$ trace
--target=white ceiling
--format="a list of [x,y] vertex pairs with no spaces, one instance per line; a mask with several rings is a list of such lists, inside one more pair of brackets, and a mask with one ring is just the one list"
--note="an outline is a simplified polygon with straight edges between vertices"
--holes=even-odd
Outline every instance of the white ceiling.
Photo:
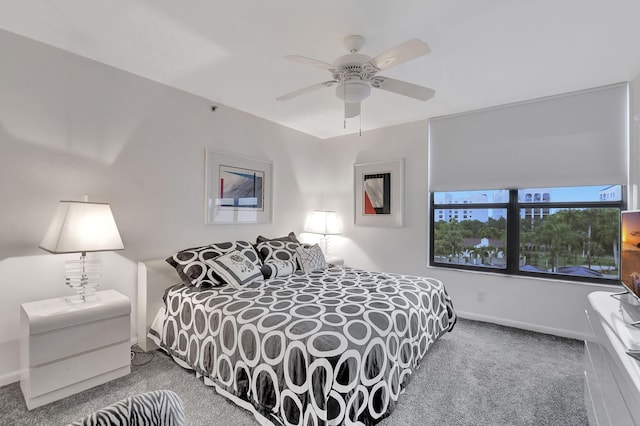
[[221,1],[209,0],[0,0],[0,27],[4,29],[186,91],[321,138],[325,138],[359,131],[360,118],[351,119],[343,129],[343,106],[330,87],[282,103],[274,100],[278,96],[331,78],[328,71],[283,59],[283,55],[298,54],[329,62],[346,53],[342,40],[348,34],[361,34],[368,40],[361,53],[374,56],[413,37],[428,41],[433,53],[384,71],[380,74],[436,89],[436,96],[426,103],[376,89],[362,105],[361,127],[365,130],[633,79],[640,71],[640,0],[625,0],[245,0]]

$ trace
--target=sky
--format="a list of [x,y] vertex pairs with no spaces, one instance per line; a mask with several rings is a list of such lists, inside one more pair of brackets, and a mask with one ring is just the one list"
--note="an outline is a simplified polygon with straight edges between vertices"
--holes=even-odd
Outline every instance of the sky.
[[[583,187],[551,188],[532,188],[519,191],[526,192],[532,192],[549,193],[553,202],[561,201],[566,202],[583,202],[600,201],[600,192],[609,186],[587,186]],[[456,199],[471,199],[485,194],[490,198],[485,201],[479,200],[475,202],[499,202],[508,203],[508,190],[482,190],[480,191],[460,191],[450,192],[456,194]],[[618,190],[615,198],[606,201],[620,201],[621,193],[621,187],[617,186]],[[436,192],[435,195],[436,202],[444,199],[438,195],[445,192]]]

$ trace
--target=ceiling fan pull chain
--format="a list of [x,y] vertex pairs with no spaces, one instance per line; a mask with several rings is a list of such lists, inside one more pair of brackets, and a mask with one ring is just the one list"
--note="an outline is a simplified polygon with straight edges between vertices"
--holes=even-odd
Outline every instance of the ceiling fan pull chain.
[[347,120],[346,113],[347,109],[346,92],[346,88],[343,84],[343,89],[344,97],[343,95],[344,107],[344,129],[346,129],[346,118]]

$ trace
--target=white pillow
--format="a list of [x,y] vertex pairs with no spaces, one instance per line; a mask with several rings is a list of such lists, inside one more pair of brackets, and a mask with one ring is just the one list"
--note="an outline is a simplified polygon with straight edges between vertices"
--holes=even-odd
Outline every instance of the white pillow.
[[315,244],[309,248],[299,247],[295,249],[299,257],[303,272],[311,272],[317,270],[322,270],[327,268],[327,264],[323,253],[319,245]]
[[265,262],[261,268],[262,273],[265,279],[279,277],[285,277],[292,274],[296,271],[296,263],[292,260],[270,260]]
[[206,263],[210,265],[214,273],[219,276],[222,280],[235,288],[239,289],[243,286],[258,280],[262,280],[263,277],[259,267],[254,264],[247,256],[236,250],[212,259],[207,259]]

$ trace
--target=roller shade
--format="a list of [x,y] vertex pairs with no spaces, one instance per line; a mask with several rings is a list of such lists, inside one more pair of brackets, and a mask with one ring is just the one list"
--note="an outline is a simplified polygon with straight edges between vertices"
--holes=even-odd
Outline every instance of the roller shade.
[[611,184],[626,184],[628,172],[628,83],[620,83],[598,88],[459,114],[431,119],[429,125],[429,191],[439,191],[592,185]]

